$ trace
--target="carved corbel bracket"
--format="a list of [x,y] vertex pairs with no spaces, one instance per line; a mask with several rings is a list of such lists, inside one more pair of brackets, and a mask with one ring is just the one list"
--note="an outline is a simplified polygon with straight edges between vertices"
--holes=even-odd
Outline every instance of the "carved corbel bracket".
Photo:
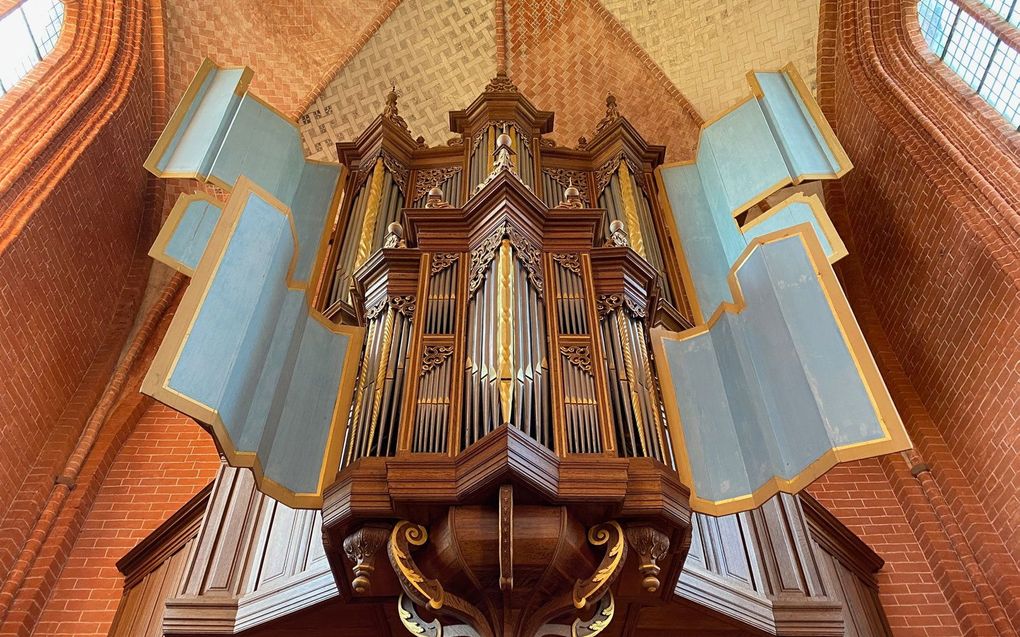
[[[406,598],[402,594],[398,612],[402,622],[413,635],[429,634],[430,627],[435,629],[437,636],[442,634],[442,628],[438,616],[449,617],[463,624],[460,629],[468,628],[479,637],[494,637],[494,631],[482,613],[473,604],[445,590],[439,581],[425,576],[412,557],[412,551],[425,545],[429,537],[425,527],[402,519],[394,526],[387,543],[387,553],[391,564]],[[423,622],[412,604],[429,608],[438,619],[431,623]]]
[[641,526],[629,526],[626,530],[626,536],[629,546],[637,552],[639,559],[638,566],[639,572],[643,575],[642,586],[648,592],[656,592],[661,584],[658,576],[661,570],[658,561],[665,557],[670,547],[669,536],[650,526]]
[[363,526],[346,537],[343,543],[343,549],[348,559],[354,564],[352,570],[355,577],[351,583],[352,589],[355,593],[364,594],[370,590],[371,582],[370,578],[375,569],[375,560],[378,552],[385,544],[390,534],[390,525],[369,523]]

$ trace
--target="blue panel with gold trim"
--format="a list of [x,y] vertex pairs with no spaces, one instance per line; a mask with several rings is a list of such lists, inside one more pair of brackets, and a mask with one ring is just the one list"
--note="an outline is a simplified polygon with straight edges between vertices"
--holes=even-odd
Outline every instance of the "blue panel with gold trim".
[[231,465],[253,468],[260,490],[293,507],[320,507],[322,491],[336,473],[364,330],[332,323],[311,307],[311,299],[340,170],[338,165],[305,161],[296,125],[247,92],[250,70],[221,69],[206,62],[145,165],[158,176],[186,176],[209,182],[229,192],[225,206],[205,195],[182,195],[149,254],[193,278],[143,384],[142,391],[206,424]]
[[754,95],[704,127],[696,162],[662,168],[659,174],[675,223],[698,326],[678,334],[655,328],[652,335],[670,429],[682,479],[691,487],[693,509],[718,516],[756,507],[780,491],[795,493],[839,462],[909,449],[910,442],[830,265],[847,253],[818,198],[794,195],[741,227],[734,216],[784,186],[810,178],[836,178],[850,168],[849,162],[793,69],[749,75]]

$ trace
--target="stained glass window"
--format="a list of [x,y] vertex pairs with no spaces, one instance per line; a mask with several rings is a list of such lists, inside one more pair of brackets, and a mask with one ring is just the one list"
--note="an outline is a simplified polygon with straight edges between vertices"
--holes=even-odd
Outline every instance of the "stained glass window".
[[[956,73],[981,97],[1000,113],[1014,127],[1020,130],[1020,52],[1005,42],[952,0],[919,0],[918,15],[922,34],[930,49],[952,70]],[[1015,27],[1020,23],[1020,0],[979,0],[1007,23]]]
[[55,48],[64,18],[64,4],[58,0],[26,0],[15,8],[7,12],[0,20],[0,96],[4,95],[40,61]]

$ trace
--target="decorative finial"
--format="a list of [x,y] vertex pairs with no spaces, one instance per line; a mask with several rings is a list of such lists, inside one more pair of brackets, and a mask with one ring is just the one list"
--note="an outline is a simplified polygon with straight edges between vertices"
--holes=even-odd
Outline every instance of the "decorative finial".
[[629,247],[629,239],[624,222],[620,220],[613,220],[609,225],[610,236],[607,242],[607,246],[612,247]]
[[451,204],[445,201],[442,189],[438,185],[431,188],[428,192],[425,207],[428,208],[452,208]]
[[611,93],[607,93],[606,102],[606,110],[604,118],[596,125],[596,135],[621,117],[618,109],[616,97]]
[[568,185],[564,192],[564,196],[565,200],[555,207],[562,209],[579,209],[585,207],[584,203],[581,198],[578,188],[574,186],[572,176],[568,180]]
[[506,131],[506,125],[504,124],[502,133],[495,139],[495,147],[493,153],[493,168],[488,177],[475,188],[475,192],[479,192],[502,172],[508,172],[520,180],[520,175],[518,174],[513,162],[513,156],[516,154],[512,147],[512,138]]
[[385,100],[385,106],[382,115],[384,119],[388,119],[402,128],[410,134],[409,128],[405,120],[399,115],[399,111],[397,103],[398,97],[396,86],[391,84],[391,89],[387,94]]
[[401,224],[397,222],[392,222],[387,227],[387,233],[384,239],[383,248],[406,248],[407,246],[406,242],[403,238],[403,230]]

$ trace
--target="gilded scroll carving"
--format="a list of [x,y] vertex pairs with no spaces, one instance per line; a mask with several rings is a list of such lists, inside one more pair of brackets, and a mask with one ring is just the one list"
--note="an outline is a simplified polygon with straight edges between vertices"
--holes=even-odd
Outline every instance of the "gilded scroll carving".
[[422,363],[421,375],[423,376],[431,372],[434,368],[443,364],[453,353],[453,346],[437,346],[429,345],[424,348]]
[[389,299],[383,298],[369,306],[365,310],[365,319],[371,321],[378,317],[381,312],[388,306]]
[[608,592],[612,584],[619,575],[626,560],[627,546],[622,528],[618,522],[610,521],[590,527],[588,534],[588,542],[595,546],[607,546],[606,552],[600,564],[595,573],[589,578],[577,581],[574,586],[572,597],[574,605],[578,609],[583,608],[592,600],[599,599]]
[[571,637],[593,637],[603,632],[609,625],[614,617],[615,609],[615,604],[611,591],[607,591],[605,595],[600,599],[595,612],[589,620],[576,619],[571,626]]
[[569,362],[584,372],[590,375],[592,371],[591,353],[589,346],[560,346],[560,353],[565,356]]
[[[428,578],[420,569],[411,555],[413,550],[424,545],[429,538],[425,527],[402,519],[395,525],[387,545],[387,553],[399,583],[410,603],[429,608],[434,615],[453,618],[469,627],[481,637],[494,637],[494,632],[482,613],[472,604],[454,594],[446,592],[438,580]],[[401,602],[398,608],[398,613],[403,624],[413,635],[426,634],[427,624],[410,605]],[[436,623],[428,624],[435,627],[439,636],[443,633],[437,617]]]

